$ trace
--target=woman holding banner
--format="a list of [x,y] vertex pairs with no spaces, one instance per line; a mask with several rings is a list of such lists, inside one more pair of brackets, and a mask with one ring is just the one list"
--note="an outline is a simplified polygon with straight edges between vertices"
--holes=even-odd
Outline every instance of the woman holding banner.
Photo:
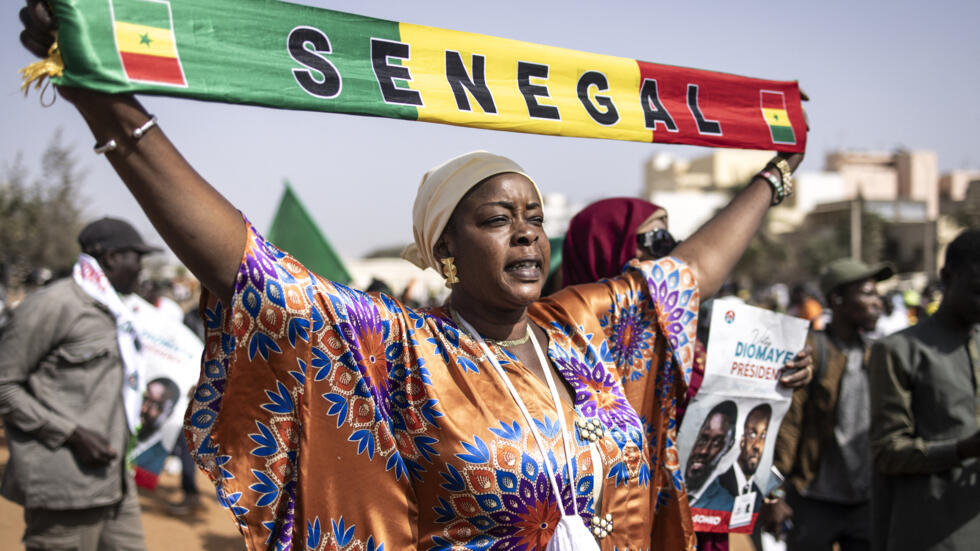
[[[219,498],[235,517],[250,548],[425,549],[530,549],[694,548],[690,514],[674,446],[676,402],[684,396],[692,362],[699,299],[715,293],[757,229],[768,207],[784,198],[803,154],[779,154],[730,204],[666,259],[632,263],[623,275],[604,282],[571,287],[543,300],[539,295],[548,272],[549,246],[543,230],[542,198],[534,181],[512,160],[479,151],[451,159],[424,175],[413,209],[414,244],[403,255],[418,265],[440,271],[453,291],[444,307],[415,311],[385,295],[367,294],[324,280],[272,245],[184,160],[140,103],[130,96],[60,88],[88,123],[100,147],[166,242],[209,291],[202,308],[208,331],[201,378],[186,420],[186,435],[198,461],[216,483]],[[50,18],[40,1],[21,14],[28,23],[21,41],[40,56],[51,45]],[[633,338],[662,344],[643,353],[650,370],[623,377],[635,359],[616,354],[617,347]]]

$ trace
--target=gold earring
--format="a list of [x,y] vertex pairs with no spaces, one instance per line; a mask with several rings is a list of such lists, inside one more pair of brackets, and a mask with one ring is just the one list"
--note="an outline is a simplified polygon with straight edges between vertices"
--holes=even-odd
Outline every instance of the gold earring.
[[443,266],[444,277],[446,277],[446,287],[452,289],[452,285],[459,282],[459,278],[457,276],[457,269],[454,263],[454,257],[449,256],[441,259]]

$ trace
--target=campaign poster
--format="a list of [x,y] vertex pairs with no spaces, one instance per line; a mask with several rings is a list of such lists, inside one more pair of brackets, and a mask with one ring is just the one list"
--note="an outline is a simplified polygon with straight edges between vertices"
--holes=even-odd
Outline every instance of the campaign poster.
[[750,306],[737,299],[719,299],[714,303],[702,385],[688,407],[678,434],[678,448],[696,532],[751,533],[765,496],[779,483],[771,473],[775,443],[780,423],[790,405],[792,390],[777,386],[785,364],[804,348],[808,325],[805,320]]
[[129,295],[123,299],[132,311],[144,364],[143,375],[144,385],[139,424],[130,457],[137,486],[154,489],[167,457],[171,454],[183,425],[183,418],[188,402],[188,394],[198,381],[203,344],[192,330],[158,311],[153,305],[136,295]]

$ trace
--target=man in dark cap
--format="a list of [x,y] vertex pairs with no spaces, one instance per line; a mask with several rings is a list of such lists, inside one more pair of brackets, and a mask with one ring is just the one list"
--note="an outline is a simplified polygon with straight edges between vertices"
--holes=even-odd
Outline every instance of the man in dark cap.
[[824,331],[811,331],[807,344],[813,349],[816,372],[810,384],[795,391],[790,408],[782,422],[775,447],[774,466],[787,476],[786,497],[764,507],[762,518],[766,530],[776,531],[792,516],[792,528],[787,536],[787,548],[791,551],[818,549],[829,551],[836,542],[842,551],[870,549],[871,519],[870,505],[872,465],[868,432],[870,422],[867,362],[870,347],[864,335],[873,331],[882,311],[882,303],[875,284],[894,275],[894,269],[888,264],[870,266],[860,261],[847,258],[831,262],[820,276],[820,288],[832,310],[832,320]]
[[145,550],[134,484],[125,467],[126,446],[139,421],[140,368],[139,342],[120,296],[135,291],[143,255],[160,249],[148,246],[131,225],[119,219],[103,218],[86,226],[78,236],[82,252],[72,276],[55,282],[28,296],[15,311],[0,341],[0,414],[4,421],[10,456],[0,488],[1,495],[24,506],[26,530],[23,541],[27,549],[75,549],[81,551],[100,549]]
[[935,314],[876,343],[871,352],[871,445],[877,474],[874,480],[874,541],[877,548],[892,550],[973,550],[980,546],[980,359],[980,229],[965,230],[947,247],[944,267],[940,273],[945,294]]

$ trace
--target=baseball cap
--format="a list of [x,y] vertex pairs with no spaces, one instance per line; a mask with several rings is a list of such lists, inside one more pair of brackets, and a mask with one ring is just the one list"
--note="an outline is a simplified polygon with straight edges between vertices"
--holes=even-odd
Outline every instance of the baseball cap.
[[880,281],[890,278],[895,272],[894,267],[888,262],[872,265],[868,265],[861,261],[849,258],[842,258],[829,263],[821,274],[819,283],[822,294],[826,295],[841,286],[871,278],[876,281]]
[[161,251],[162,249],[148,245],[143,240],[133,226],[124,220],[106,217],[89,224],[82,229],[78,236],[78,242],[84,252],[91,254],[99,254],[119,250],[133,250],[142,254]]

